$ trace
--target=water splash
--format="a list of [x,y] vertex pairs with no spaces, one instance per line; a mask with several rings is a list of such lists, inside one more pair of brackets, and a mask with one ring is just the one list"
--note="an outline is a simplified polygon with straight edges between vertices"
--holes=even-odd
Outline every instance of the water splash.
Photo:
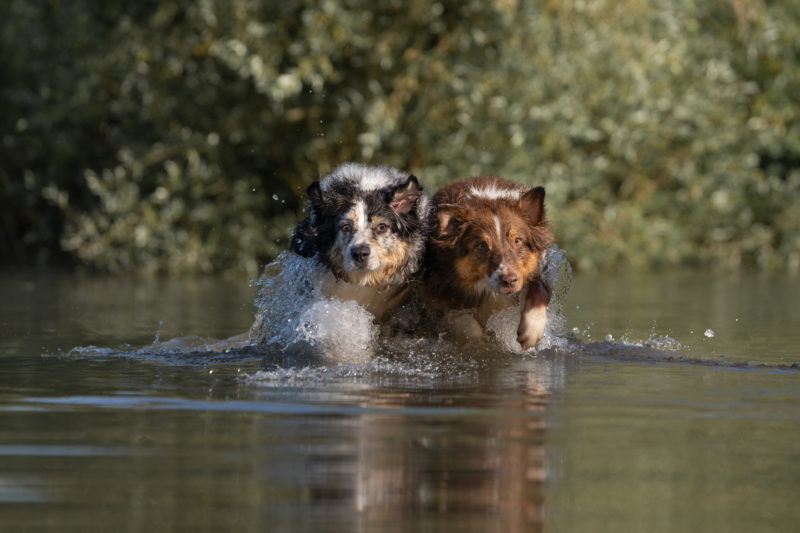
[[158,328],[157,328],[154,340],[151,346],[155,346],[159,344],[160,340],[161,333],[161,329],[163,326],[163,320],[162,322],[160,319]]
[[552,392],[565,384],[566,367],[573,364],[574,356],[566,352],[544,351],[534,357],[499,351],[495,345],[480,343],[459,346],[439,338],[421,338],[380,339],[378,352],[367,362],[331,365],[322,359],[294,366],[275,364],[255,372],[244,372],[240,380],[249,385],[272,388],[277,387],[328,388],[334,383],[355,388],[381,386],[440,389],[444,387],[476,386],[486,380],[494,382],[503,377],[512,380],[519,379],[520,370],[533,371],[539,387]]
[[330,359],[343,363],[362,362],[368,360],[372,353],[379,330],[373,322],[374,316],[354,301],[342,301],[324,296],[320,289],[325,272],[324,267],[315,259],[284,252],[266,268],[264,274],[255,284],[258,289],[258,294],[254,302],[257,309],[255,321],[250,331],[250,343],[256,345],[269,345],[281,351],[321,353]]
[[[330,360],[341,363],[366,362],[377,353],[397,342],[379,343],[379,328],[373,322],[374,316],[353,301],[343,301],[326,297],[320,290],[326,269],[316,260],[285,252],[267,267],[260,280],[254,283],[259,291],[254,303],[257,309],[255,321],[250,331],[250,341],[252,345],[271,346],[282,352],[320,353]],[[543,256],[542,277],[553,290],[553,296],[547,310],[547,324],[543,338],[534,350],[566,348],[573,338],[564,325],[566,321],[562,313],[563,303],[572,281],[571,269],[564,250],[553,245]],[[515,338],[520,309],[514,306],[497,313],[490,318],[487,328],[494,337],[494,350],[498,348],[507,353],[521,353],[521,348]]]
[[386,355],[376,355],[369,360],[361,363],[346,363],[333,366],[322,364],[313,364],[287,367],[277,366],[252,373],[245,373],[242,380],[249,384],[271,387],[300,386],[306,387],[325,386],[333,380],[340,381],[349,381],[354,384],[366,381],[374,385],[375,383],[408,384],[417,387],[427,383],[433,385],[465,383],[473,382],[479,374],[482,366],[470,358],[460,358],[452,352],[448,354],[441,353],[435,354],[428,353],[420,357],[409,355],[398,360]]

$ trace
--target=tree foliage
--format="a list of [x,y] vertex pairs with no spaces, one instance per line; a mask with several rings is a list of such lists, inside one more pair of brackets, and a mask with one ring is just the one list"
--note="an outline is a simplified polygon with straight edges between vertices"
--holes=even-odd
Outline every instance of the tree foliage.
[[449,180],[487,173],[546,187],[550,218],[558,239],[579,269],[709,264],[725,267],[800,268],[800,5],[793,1],[599,0],[591,2],[327,0],[286,2],[251,0],[160,2],[10,0],[0,5],[0,72],[4,111],[0,116],[0,181],[5,199],[0,250],[6,262],[71,260],[100,270],[162,272],[255,271],[286,244],[307,184],[348,159],[411,169],[431,193]]

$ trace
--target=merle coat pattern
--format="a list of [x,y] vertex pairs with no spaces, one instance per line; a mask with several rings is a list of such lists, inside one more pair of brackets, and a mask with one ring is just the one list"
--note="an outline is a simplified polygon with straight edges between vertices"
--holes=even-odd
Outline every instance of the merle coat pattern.
[[408,282],[420,268],[424,253],[430,210],[429,200],[422,192],[422,187],[415,176],[391,167],[345,163],[308,187],[309,215],[295,227],[290,250],[304,257],[316,257],[326,268],[333,278],[326,285],[325,293],[345,299],[354,299],[365,306],[379,318],[404,290]]

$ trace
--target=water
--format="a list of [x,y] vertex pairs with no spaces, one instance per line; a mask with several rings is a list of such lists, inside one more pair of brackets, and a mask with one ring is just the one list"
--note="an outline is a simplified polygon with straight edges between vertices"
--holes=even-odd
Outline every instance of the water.
[[[249,347],[239,335],[252,327],[256,291],[242,280],[157,281],[85,278],[35,272],[0,276],[0,432],[0,531],[540,531],[792,531],[800,521],[800,378],[796,303],[800,280],[786,277],[722,276],[694,272],[618,277],[577,276],[560,302],[564,323],[549,335],[550,348],[526,355],[493,346],[456,347],[435,336],[382,342],[356,314],[349,326],[319,330],[271,329],[279,337],[265,347]],[[317,355],[305,345],[338,336],[366,342],[370,356],[341,361]],[[340,310],[330,303],[315,316],[330,319]],[[360,340],[350,327],[361,327],[368,335]]]
[[[388,324],[379,327],[373,323],[373,315],[354,302],[325,297],[322,290],[325,268],[314,259],[285,253],[265,269],[264,276],[254,284],[258,287],[256,319],[249,333],[250,342],[284,353],[318,354],[329,362],[370,364],[376,356],[389,352],[401,352],[408,363],[408,354],[421,351],[428,360],[432,354],[463,352],[457,347],[439,341],[442,334],[433,325],[423,323],[425,315],[413,302],[405,303]],[[554,291],[547,309],[547,326],[537,349],[567,348],[575,338],[565,329],[563,311],[564,301],[572,279],[571,268],[564,251],[553,245],[543,256],[542,277]],[[486,327],[494,339],[485,347],[493,357],[497,352],[520,354],[522,350],[516,339],[520,309],[511,307],[490,317]],[[393,335],[399,331],[413,331],[412,337]],[[471,345],[468,351],[473,354],[477,346]]]

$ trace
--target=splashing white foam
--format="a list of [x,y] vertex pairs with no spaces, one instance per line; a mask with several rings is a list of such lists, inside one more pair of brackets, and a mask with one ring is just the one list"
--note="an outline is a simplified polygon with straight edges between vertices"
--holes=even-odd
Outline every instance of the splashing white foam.
[[370,358],[377,333],[377,327],[373,322],[373,315],[354,301],[343,301],[321,297],[304,308],[294,329],[294,342],[305,342],[314,347],[327,357],[340,362],[364,362]]
[[370,358],[379,329],[373,323],[374,316],[354,301],[342,301],[324,296],[320,289],[325,271],[319,261],[284,252],[274,262],[267,266],[261,280],[255,283],[259,290],[255,303],[257,310],[255,321],[250,332],[250,344],[274,345],[283,351],[313,352],[343,363],[362,362]]

